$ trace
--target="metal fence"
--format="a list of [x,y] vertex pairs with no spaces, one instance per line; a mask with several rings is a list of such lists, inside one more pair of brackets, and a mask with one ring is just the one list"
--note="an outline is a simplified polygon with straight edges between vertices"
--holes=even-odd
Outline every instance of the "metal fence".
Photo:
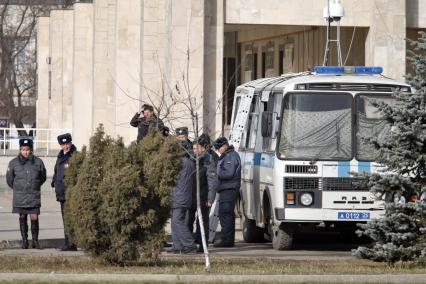
[[[32,139],[34,146],[34,150],[40,155],[48,155],[54,151],[53,154],[57,152],[59,148],[57,140],[57,136],[64,133],[71,133],[71,129],[55,129],[33,128],[0,128],[0,146],[1,150],[0,155],[9,155],[14,154],[19,151],[19,139],[25,138]],[[23,132],[27,133],[27,135],[19,135]]]

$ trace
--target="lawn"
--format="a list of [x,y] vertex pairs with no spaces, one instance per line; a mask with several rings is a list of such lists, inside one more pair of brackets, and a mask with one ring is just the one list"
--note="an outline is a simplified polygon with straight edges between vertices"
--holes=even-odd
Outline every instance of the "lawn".
[[[342,274],[426,274],[426,266],[414,263],[396,263],[392,268],[384,263],[378,263],[366,260],[314,260],[310,261],[304,260],[280,260],[263,258],[243,259],[234,259],[213,257],[211,267],[211,274],[234,274],[238,275],[257,274],[265,275],[270,274]],[[86,257],[51,257],[29,256],[0,256],[0,273],[121,273],[154,274],[201,274],[205,273],[203,259],[185,258],[169,258],[152,261],[147,260],[123,267],[104,264],[99,260]]]

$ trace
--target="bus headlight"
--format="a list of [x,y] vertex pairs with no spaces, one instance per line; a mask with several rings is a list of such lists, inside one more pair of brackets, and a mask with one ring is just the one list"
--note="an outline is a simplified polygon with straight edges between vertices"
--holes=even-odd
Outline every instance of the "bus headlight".
[[310,193],[302,193],[300,196],[300,201],[302,205],[306,206],[310,206],[313,202],[313,195]]
[[396,195],[394,197],[394,203],[405,204],[406,202],[406,198],[404,196],[400,196]]

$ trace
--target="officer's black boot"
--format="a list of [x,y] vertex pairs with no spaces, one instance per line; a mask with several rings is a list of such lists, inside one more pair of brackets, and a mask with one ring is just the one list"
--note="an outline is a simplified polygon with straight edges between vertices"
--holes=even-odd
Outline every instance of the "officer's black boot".
[[74,244],[70,241],[68,236],[66,232],[65,234],[65,238],[64,245],[58,250],[63,251],[77,251],[77,248],[75,244]]
[[22,239],[22,249],[28,249],[29,244],[28,243],[28,230],[27,215],[22,214],[19,218],[20,228],[21,235]]
[[38,219],[36,220],[31,220],[31,224],[32,242],[32,248],[39,249],[40,249],[40,246],[38,241],[39,229],[39,221]]

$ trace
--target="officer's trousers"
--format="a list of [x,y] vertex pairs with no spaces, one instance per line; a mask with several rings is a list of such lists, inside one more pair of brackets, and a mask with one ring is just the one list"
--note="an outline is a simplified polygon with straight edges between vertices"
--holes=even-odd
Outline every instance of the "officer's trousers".
[[173,208],[172,211],[171,226],[173,245],[174,250],[183,250],[196,248],[192,234],[189,230],[186,220],[186,216],[188,208]]
[[234,210],[237,197],[237,193],[236,189],[228,189],[220,191],[219,206],[219,218],[222,229],[221,234],[222,243],[228,245],[234,245],[235,237],[235,214]]

